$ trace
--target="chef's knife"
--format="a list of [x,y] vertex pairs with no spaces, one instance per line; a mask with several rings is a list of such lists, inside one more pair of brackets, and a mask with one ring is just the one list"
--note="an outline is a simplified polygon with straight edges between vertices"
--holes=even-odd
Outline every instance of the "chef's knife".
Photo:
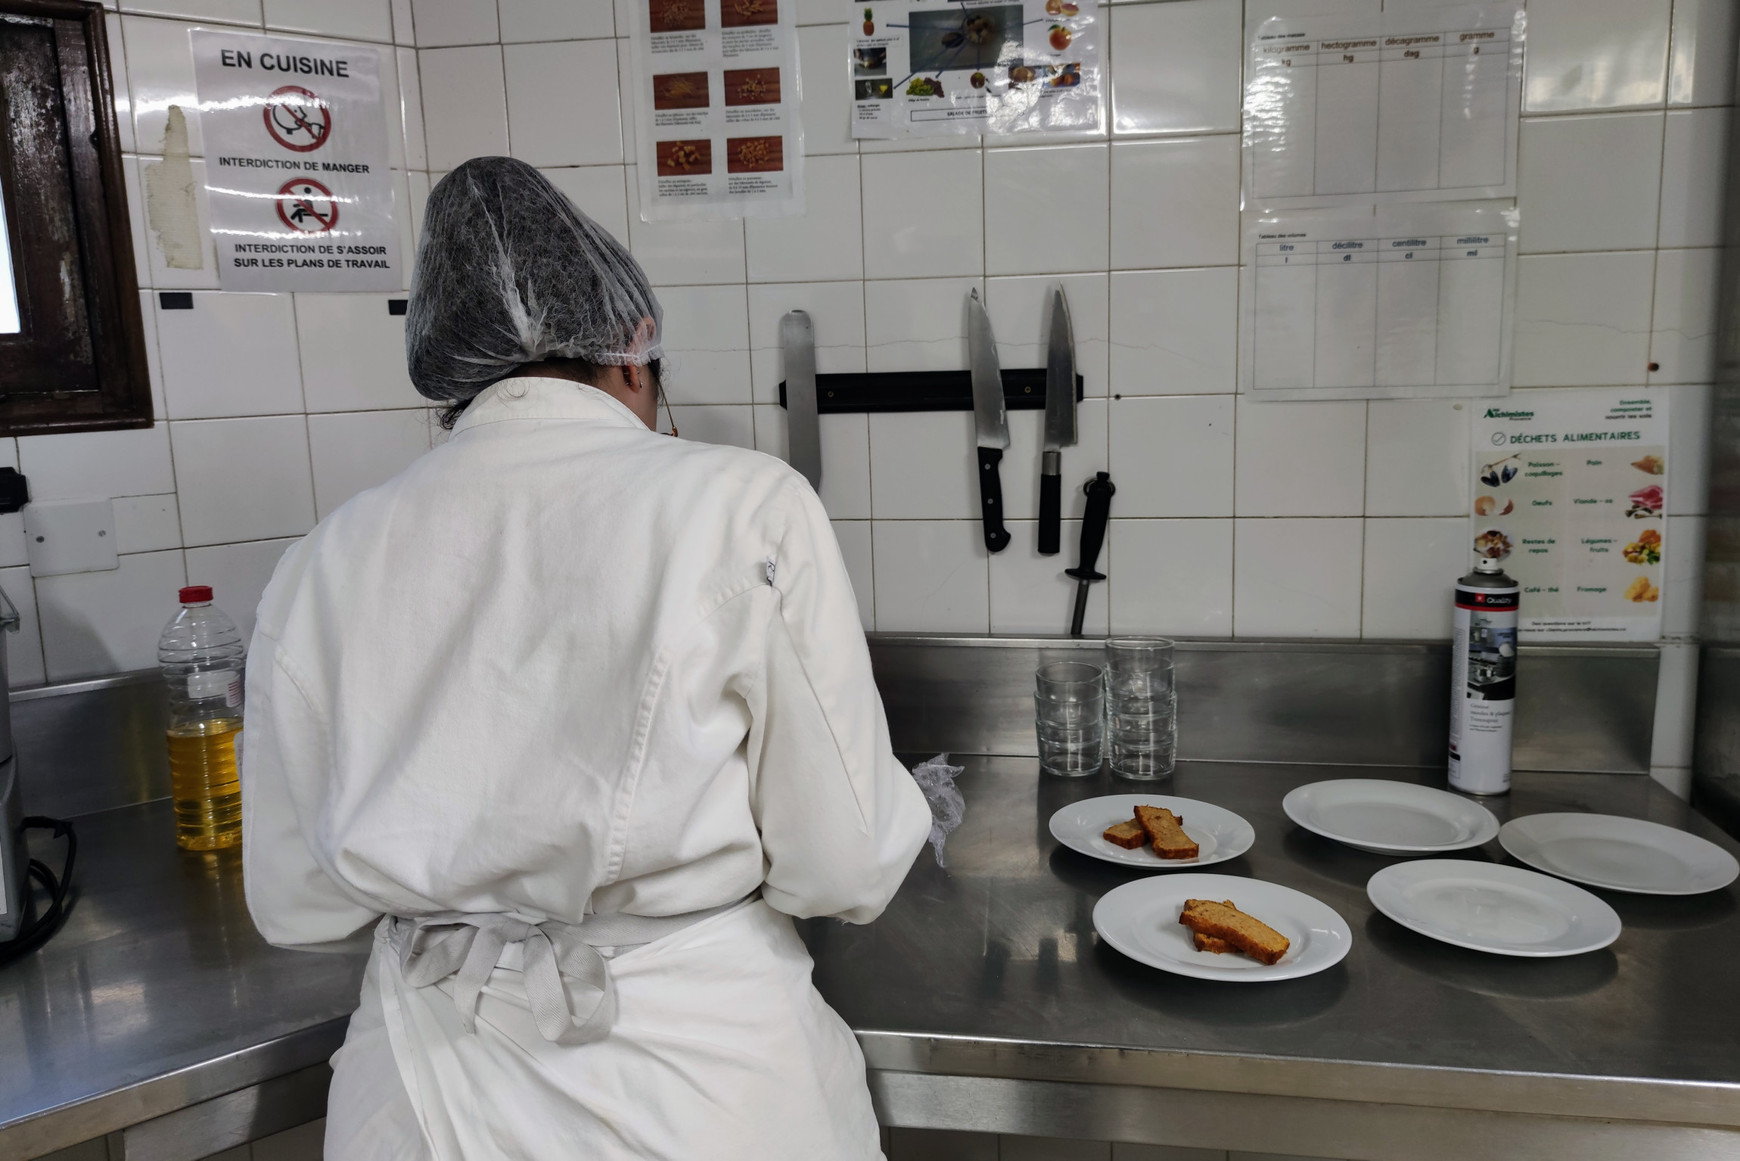
[[1105,575],[1095,570],[1107,527],[1110,505],[1115,488],[1107,472],[1099,472],[1084,487],[1087,498],[1081,536],[1079,562],[1076,568],[1066,570],[1066,574],[1077,579],[1077,589],[1070,632],[1072,637],[1081,637],[1090,587],[1093,582],[1106,579]]
[[1040,488],[1038,552],[1046,556],[1060,552],[1061,513],[1061,448],[1077,443],[1076,406],[1076,375],[1071,321],[1062,285],[1054,289],[1049,333],[1046,385],[1046,405]]
[[807,312],[793,309],[781,319],[781,340],[784,353],[786,397],[788,420],[788,462],[802,474],[819,493],[822,481],[822,464],[819,437],[813,328]]
[[1003,503],[999,466],[1004,450],[1010,443],[1000,367],[989,318],[975,288],[971,293],[968,304],[968,332],[971,380],[975,411],[980,492],[985,544],[990,553],[1000,552],[1010,542],[1010,535],[1003,524]]

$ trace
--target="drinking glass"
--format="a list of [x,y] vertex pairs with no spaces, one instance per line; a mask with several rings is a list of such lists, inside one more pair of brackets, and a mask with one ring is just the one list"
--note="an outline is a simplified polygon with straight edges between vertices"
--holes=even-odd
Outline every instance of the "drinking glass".
[[1176,760],[1176,696],[1173,640],[1155,637],[1128,637],[1108,639],[1106,680],[1111,769],[1116,776],[1138,780],[1156,780],[1172,775]]
[[1102,765],[1105,722],[1104,680],[1101,666],[1078,662],[1055,662],[1041,665],[1036,672],[1035,707],[1040,768],[1046,773],[1067,777],[1085,776],[1097,773]]

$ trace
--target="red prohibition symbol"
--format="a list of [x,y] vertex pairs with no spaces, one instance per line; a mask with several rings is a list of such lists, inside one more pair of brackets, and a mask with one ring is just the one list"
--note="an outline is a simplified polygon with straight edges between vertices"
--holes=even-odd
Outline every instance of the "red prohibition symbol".
[[274,140],[288,150],[304,153],[319,149],[329,138],[332,127],[332,111],[327,103],[310,90],[296,85],[286,85],[275,90],[267,97],[263,110],[264,125]]
[[314,234],[330,231],[337,224],[339,213],[338,202],[330,190],[318,181],[307,177],[296,177],[285,183],[276,194],[276,210],[281,221],[289,228],[299,233]]

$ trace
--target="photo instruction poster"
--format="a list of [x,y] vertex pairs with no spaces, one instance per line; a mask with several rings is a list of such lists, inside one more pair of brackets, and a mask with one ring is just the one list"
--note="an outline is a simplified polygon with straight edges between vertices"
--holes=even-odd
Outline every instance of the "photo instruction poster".
[[849,24],[852,136],[873,139],[983,133],[1064,132],[1101,133],[1106,125],[1098,0],[893,0],[861,7],[861,20]]
[[1661,631],[1661,599],[1666,583],[1665,497],[1669,469],[1667,395],[1633,388],[1523,390],[1479,407],[1474,418],[1470,535],[1474,553],[1499,560],[1521,586],[1521,631],[1524,640],[1602,639],[1657,640]]
[[221,289],[236,291],[377,291],[402,289],[403,279],[377,49],[333,42],[191,30],[191,42],[206,163],[205,171]]
[[798,111],[800,98],[794,0],[632,0],[636,149],[641,218],[646,221],[774,217],[804,212],[802,131]]

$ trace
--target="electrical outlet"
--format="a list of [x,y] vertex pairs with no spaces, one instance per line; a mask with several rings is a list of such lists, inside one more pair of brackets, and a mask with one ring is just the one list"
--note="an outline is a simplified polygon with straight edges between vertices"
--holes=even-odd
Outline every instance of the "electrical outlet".
[[114,513],[112,499],[31,503],[23,509],[26,546],[31,575],[35,577],[112,570],[118,567]]

